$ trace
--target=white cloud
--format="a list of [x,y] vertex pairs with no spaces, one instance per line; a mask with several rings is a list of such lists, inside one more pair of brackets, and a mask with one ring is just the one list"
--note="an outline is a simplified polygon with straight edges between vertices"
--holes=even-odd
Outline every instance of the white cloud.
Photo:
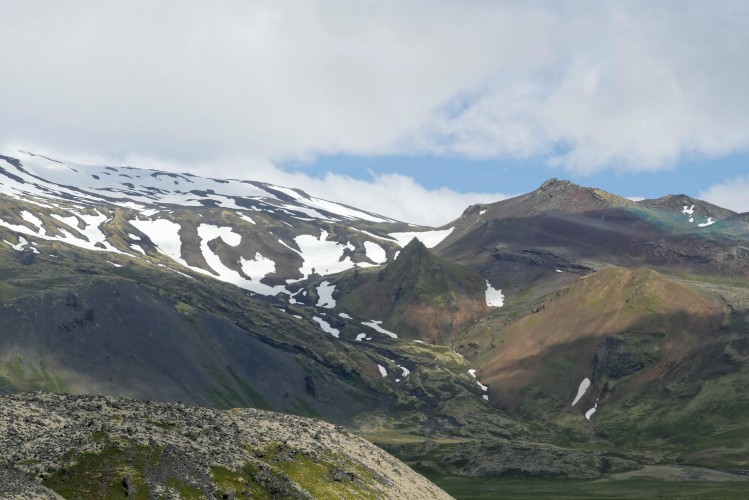
[[749,148],[749,58],[749,3],[740,1],[526,2],[392,1],[370,2],[322,1],[193,1],[65,2],[0,0],[3,28],[0,33],[0,144],[37,145],[72,156],[87,154],[115,160],[138,156],[198,165],[239,157],[260,162],[312,157],[319,154],[455,154],[478,158],[543,156],[575,172],[590,172],[609,167],[632,170],[666,169],[685,154],[719,156]]
[[[192,165],[191,172],[213,178],[220,172],[234,172],[238,178],[267,182],[287,187],[298,188],[313,196],[349,205],[367,211],[387,216],[400,221],[437,227],[444,225],[459,217],[469,205],[480,203],[490,203],[506,199],[510,195],[499,193],[461,193],[447,188],[427,189],[412,178],[399,174],[380,174],[370,173],[368,179],[358,179],[350,176],[328,173],[322,177],[315,177],[301,171],[288,172],[268,162],[255,162],[235,161],[208,165]],[[130,158],[125,164],[140,167],[179,172],[184,170],[184,165],[144,158]],[[100,158],[90,163],[102,163]],[[58,157],[50,152],[49,157]]]
[[412,178],[398,174],[373,175],[368,181],[329,173],[323,178],[313,178],[302,173],[292,174],[277,172],[277,177],[285,181],[287,185],[297,186],[313,195],[391,217],[401,221],[438,227],[453,221],[470,205],[480,203],[491,203],[507,198],[508,194],[476,193],[460,193],[444,187],[432,190],[425,188]]
[[749,175],[745,175],[717,184],[710,186],[699,194],[699,198],[719,206],[733,210],[740,213],[749,212]]

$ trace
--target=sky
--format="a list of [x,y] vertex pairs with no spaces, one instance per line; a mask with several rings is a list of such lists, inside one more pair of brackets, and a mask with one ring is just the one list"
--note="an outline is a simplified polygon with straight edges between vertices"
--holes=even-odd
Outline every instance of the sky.
[[406,221],[439,226],[455,218],[470,204],[491,202],[532,190],[552,176],[634,198],[686,193],[741,212],[749,211],[749,2],[740,1],[477,1],[441,0],[240,1],[160,0],[98,1],[0,0],[0,150],[6,154],[22,149],[83,162],[119,164],[273,182]]

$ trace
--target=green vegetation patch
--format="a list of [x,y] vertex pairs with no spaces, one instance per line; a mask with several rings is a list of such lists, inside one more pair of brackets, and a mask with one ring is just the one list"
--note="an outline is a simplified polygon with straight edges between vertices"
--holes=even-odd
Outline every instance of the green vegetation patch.
[[44,360],[37,365],[29,362],[25,362],[21,356],[17,355],[0,364],[0,388],[10,391],[27,391],[40,390],[50,392],[58,392],[60,393],[71,392],[69,387],[59,375],[49,372]]
[[375,479],[372,473],[361,465],[341,456],[326,455],[321,457],[309,457],[300,452],[296,452],[285,445],[272,445],[263,454],[262,459],[275,470],[288,477],[316,498],[332,498],[363,499],[378,498],[378,493],[374,487]]
[[251,462],[249,462],[238,472],[223,466],[216,466],[211,469],[213,480],[218,492],[219,498],[221,494],[229,493],[240,494],[245,493],[256,499],[269,500],[273,498],[273,492],[267,487],[259,483],[268,483],[260,476],[261,472],[259,467]]
[[150,499],[150,491],[144,479],[147,470],[156,466],[163,451],[162,447],[135,446],[121,447],[109,441],[99,453],[87,452],[76,455],[70,464],[55,471],[42,481],[44,485],[66,498],[121,498],[127,495],[129,498]]
[[169,486],[177,491],[182,499],[187,500],[200,500],[204,498],[203,492],[199,489],[180,480],[175,478],[170,478],[167,483]]

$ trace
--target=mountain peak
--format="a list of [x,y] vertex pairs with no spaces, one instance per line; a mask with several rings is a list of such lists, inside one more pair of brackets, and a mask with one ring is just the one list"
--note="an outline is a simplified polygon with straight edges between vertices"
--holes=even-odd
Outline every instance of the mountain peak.
[[417,238],[419,237],[414,237],[402,250],[399,256],[409,256],[418,254],[429,253],[427,248],[422,241]]
[[554,178],[550,178],[541,185],[537,190],[544,190],[556,187],[557,188],[561,188],[571,186],[580,187],[570,181],[562,179]]
[[583,187],[568,180],[562,180],[555,178],[550,178],[534,191],[516,199],[518,207],[523,215],[527,216],[549,211],[560,211],[568,213],[578,213],[614,207],[635,205],[632,201],[596,188]]

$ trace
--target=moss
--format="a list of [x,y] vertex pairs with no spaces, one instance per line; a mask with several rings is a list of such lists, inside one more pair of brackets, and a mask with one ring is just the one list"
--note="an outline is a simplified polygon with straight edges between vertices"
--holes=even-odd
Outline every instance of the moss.
[[196,313],[196,309],[192,306],[184,302],[176,302],[175,308],[178,312],[187,318],[188,320],[193,321],[194,317]]
[[314,460],[300,452],[295,453],[291,458],[287,453],[279,453],[281,446],[273,445],[266,449],[263,460],[277,471],[281,472],[316,498],[340,498],[363,499],[378,498],[378,493],[374,487],[375,479],[372,473],[359,464],[340,456],[325,455]]
[[125,493],[124,478],[129,477],[136,490],[135,499],[147,499],[151,497],[149,488],[144,479],[147,470],[156,466],[163,451],[163,447],[132,446],[123,448],[109,441],[99,453],[88,452],[71,455],[74,461],[59,469],[43,480],[44,485],[66,498],[122,498]]
[[248,492],[252,498],[267,500],[274,498],[272,492],[264,486],[257,483],[254,478],[256,477],[259,471],[259,467],[251,462],[247,462],[240,471],[236,471],[223,466],[218,466],[212,467],[211,471],[214,483],[218,491],[219,496],[224,493],[235,493]]
[[99,431],[94,432],[91,437],[92,441],[97,442],[102,442],[107,440],[109,435],[106,431],[102,430],[97,430]]
[[189,484],[185,482],[175,478],[170,478],[167,483],[169,486],[177,491],[182,499],[189,500],[199,500],[204,498],[204,494],[200,489]]

